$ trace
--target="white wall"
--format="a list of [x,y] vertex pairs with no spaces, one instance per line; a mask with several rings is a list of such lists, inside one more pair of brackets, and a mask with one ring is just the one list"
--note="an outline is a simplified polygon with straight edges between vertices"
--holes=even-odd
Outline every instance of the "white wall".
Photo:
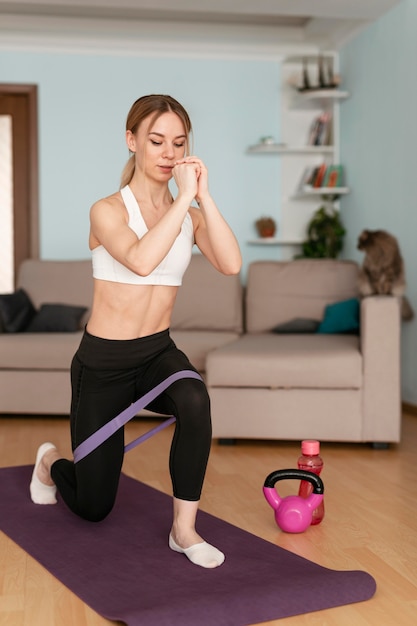
[[[342,214],[348,232],[344,256],[362,261],[363,256],[356,248],[357,237],[363,228],[387,230],[398,238],[405,262],[408,281],[407,294],[417,315],[417,201],[416,196],[417,148],[417,1],[404,0],[342,49],[340,59],[344,86],[351,92],[351,97],[341,108],[341,159],[345,166],[352,193],[342,200]],[[417,405],[417,319],[402,324],[402,393],[404,401]]]

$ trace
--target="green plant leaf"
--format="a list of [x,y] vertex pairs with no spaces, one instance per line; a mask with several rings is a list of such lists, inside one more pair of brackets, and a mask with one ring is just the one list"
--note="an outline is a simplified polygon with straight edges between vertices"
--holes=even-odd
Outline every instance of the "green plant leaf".
[[343,248],[344,238],[346,231],[340,217],[339,212],[333,207],[321,206],[314,214],[307,227],[307,240],[302,243],[302,254],[295,258],[336,258]]

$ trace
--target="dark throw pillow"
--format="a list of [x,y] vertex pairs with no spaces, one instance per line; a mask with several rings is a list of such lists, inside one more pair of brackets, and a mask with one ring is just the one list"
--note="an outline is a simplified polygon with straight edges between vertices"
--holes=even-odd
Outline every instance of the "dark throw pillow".
[[87,310],[87,307],[61,304],[42,304],[38,312],[24,331],[33,333],[38,332],[74,332],[80,329],[81,318]]
[[323,320],[320,324],[317,332],[330,334],[359,333],[360,315],[360,309],[359,300],[356,298],[352,298],[347,300],[339,302],[326,306]]
[[27,293],[22,289],[18,289],[13,294],[0,294],[0,326],[1,332],[10,333],[16,333],[24,330],[33,318],[36,312],[34,307]]
[[303,318],[295,318],[289,321],[278,325],[273,328],[271,332],[278,333],[316,333],[320,323],[319,321],[313,319]]

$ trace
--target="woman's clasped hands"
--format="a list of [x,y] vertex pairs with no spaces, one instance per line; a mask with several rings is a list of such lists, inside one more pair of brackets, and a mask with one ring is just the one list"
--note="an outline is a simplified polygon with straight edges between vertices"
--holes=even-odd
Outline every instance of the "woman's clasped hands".
[[208,192],[208,180],[207,169],[201,159],[195,156],[188,156],[175,162],[173,170],[172,170],[174,179],[180,192],[189,192],[198,201],[201,196]]

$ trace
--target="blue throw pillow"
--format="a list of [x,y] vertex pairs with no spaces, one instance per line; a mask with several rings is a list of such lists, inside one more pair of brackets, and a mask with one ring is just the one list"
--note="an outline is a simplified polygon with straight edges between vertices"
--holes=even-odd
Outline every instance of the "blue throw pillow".
[[347,300],[339,302],[326,306],[323,319],[318,328],[317,332],[330,334],[333,333],[359,333],[360,312],[359,299],[355,298],[352,298]]

